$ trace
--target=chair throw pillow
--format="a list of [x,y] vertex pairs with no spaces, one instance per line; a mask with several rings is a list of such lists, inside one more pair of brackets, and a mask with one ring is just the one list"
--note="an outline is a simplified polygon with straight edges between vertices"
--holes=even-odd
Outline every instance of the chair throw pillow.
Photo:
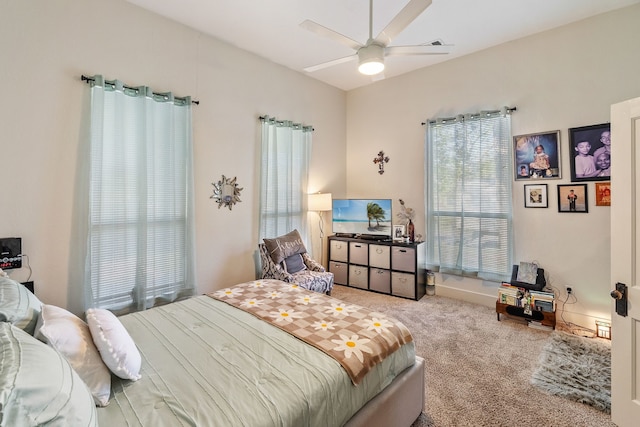
[[274,263],[279,264],[284,260],[292,255],[297,254],[305,253],[306,251],[303,241],[297,229],[296,229],[291,232],[281,236],[271,239],[264,238],[263,240],[269,254],[274,262]]
[[301,254],[295,254],[288,257],[283,261],[283,265],[286,272],[291,274],[299,272],[304,270],[307,268],[304,262],[303,258]]

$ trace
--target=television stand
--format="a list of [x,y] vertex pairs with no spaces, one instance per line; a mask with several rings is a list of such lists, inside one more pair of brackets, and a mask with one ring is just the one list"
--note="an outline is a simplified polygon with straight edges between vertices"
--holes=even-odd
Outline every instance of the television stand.
[[532,310],[531,315],[524,313],[524,308],[512,305],[500,303],[501,302],[496,301],[496,306],[497,320],[500,321],[500,314],[504,314],[509,316],[518,317],[526,320],[527,322],[532,321],[539,321],[542,325],[551,327],[555,330],[556,320],[556,315],[555,311],[551,312],[536,310]]
[[389,240],[370,240],[359,238],[349,238],[334,236],[329,236],[329,271],[334,274],[334,283],[380,293],[417,300],[423,297],[426,293],[426,246],[424,242],[418,243],[407,243],[393,242]]

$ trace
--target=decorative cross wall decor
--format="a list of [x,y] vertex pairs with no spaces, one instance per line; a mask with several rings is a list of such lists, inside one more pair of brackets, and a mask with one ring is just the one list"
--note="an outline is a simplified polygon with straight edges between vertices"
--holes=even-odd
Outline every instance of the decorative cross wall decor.
[[389,157],[384,155],[384,151],[379,151],[377,157],[373,159],[373,163],[378,165],[378,173],[383,175],[384,171],[384,163],[388,163],[390,159],[389,158]]

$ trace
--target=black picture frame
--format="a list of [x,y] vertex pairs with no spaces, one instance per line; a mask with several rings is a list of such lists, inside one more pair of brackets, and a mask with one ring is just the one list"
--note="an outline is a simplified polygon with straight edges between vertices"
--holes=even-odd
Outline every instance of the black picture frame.
[[[611,167],[610,152],[611,148],[610,131],[610,123],[603,123],[601,124],[569,128],[569,145],[571,172],[571,182],[596,181],[609,181],[611,177]],[[580,150],[581,146],[586,149]]]
[[[560,130],[513,136],[514,152],[514,166],[515,180],[557,179],[561,178],[561,161]],[[540,164],[536,160],[536,151],[538,146],[543,147],[540,154],[544,156],[541,160],[548,163],[548,167],[536,167]]]
[[[557,189],[558,201],[558,212],[563,213],[588,213],[588,193],[587,184],[559,184]],[[570,194],[575,195],[574,202],[572,205]]]
[[524,208],[548,208],[548,197],[547,184],[525,184],[524,187]]

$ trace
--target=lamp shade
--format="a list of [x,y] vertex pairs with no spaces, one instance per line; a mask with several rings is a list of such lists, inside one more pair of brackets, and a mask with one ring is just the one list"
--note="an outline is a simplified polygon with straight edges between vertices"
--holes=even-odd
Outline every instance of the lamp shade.
[[308,211],[330,211],[332,208],[332,193],[315,193],[308,195]]

